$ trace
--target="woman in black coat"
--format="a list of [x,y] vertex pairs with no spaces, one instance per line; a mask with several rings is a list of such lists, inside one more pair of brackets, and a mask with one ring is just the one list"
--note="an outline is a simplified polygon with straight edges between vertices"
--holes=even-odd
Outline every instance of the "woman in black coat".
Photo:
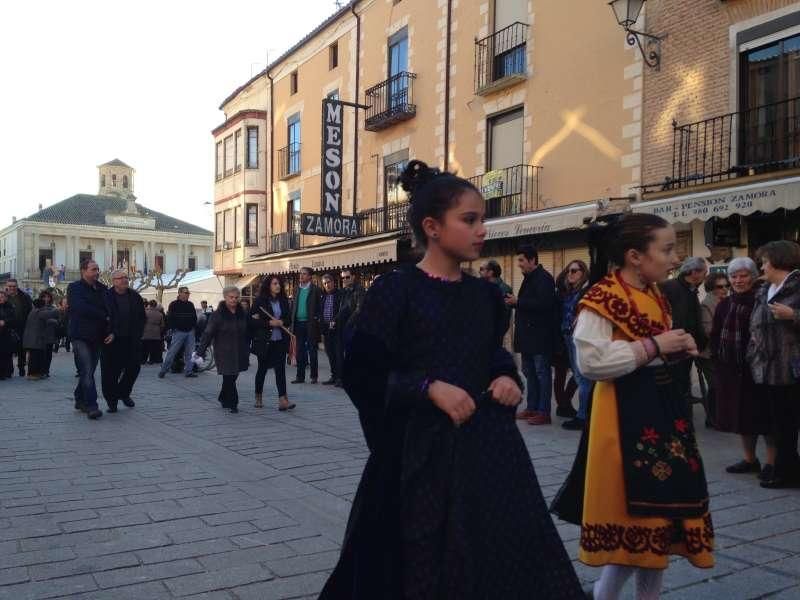
[[289,302],[285,294],[281,279],[277,276],[270,276],[265,279],[261,286],[259,294],[250,310],[252,346],[252,352],[257,356],[258,368],[255,379],[255,408],[263,408],[263,390],[265,377],[270,368],[274,369],[279,401],[279,411],[292,410],[296,405],[288,402],[285,371],[286,365],[286,357],[289,345],[289,336],[288,329],[291,325],[291,312]]
[[249,353],[248,316],[239,304],[240,292],[234,285],[223,288],[224,299],[210,317],[195,357],[204,355],[209,345],[213,344],[214,356],[218,373],[223,376],[222,387],[218,398],[223,407],[229,409],[231,413],[238,413],[238,394],[236,383],[239,373],[248,369]]
[[13,355],[16,351],[19,344],[19,339],[16,332],[16,315],[13,307],[7,300],[7,296],[5,292],[0,289],[0,380],[6,379],[12,377],[13,373]]

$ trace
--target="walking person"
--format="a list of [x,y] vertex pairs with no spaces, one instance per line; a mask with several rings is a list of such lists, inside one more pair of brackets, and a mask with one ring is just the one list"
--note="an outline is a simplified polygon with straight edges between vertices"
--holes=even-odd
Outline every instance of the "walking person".
[[511,356],[502,346],[507,314],[498,287],[461,272],[461,262],[478,259],[486,234],[483,197],[470,182],[412,160],[401,177],[403,188],[410,193],[409,221],[415,236],[426,249],[422,261],[381,276],[368,291],[345,361],[344,386],[357,410],[370,453],[352,508],[339,561],[321,593],[320,600],[374,600],[380,598],[445,598],[462,600],[573,599],[583,597],[574,571],[545,505],[528,452],[513,417],[521,396],[521,381]]
[[112,287],[107,290],[105,295],[114,339],[103,350],[101,358],[101,379],[103,395],[107,403],[109,413],[117,412],[120,400],[127,408],[133,408],[136,402],[130,397],[141,368],[142,338],[146,317],[141,296],[129,287],[129,278],[126,270],[119,269],[112,272]]
[[73,355],[78,373],[78,383],[75,389],[75,409],[85,411],[89,419],[95,420],[103,416],[97,405],[97,391],[95,383],[95,373],[103,345],[112,343],[114,337],[110,327],[110,320],[105,299],[106,286],[98,281],[100,270],[98,265],[94,260],[88,259],[82,262],[80,268],[81,279],[69,284],[67,291],[69,316],[70,336],[73,348]]
[[177,298],[170,303],[166,316],[167,326],[171,332],[171,341],[157,377],[163,378],[170,369],[179,353],[183,350],[184,373],[186,377],[198,377],[193,371],[194,365],[191,360],[192,354],[195,350],[195,328],[197,321],[197,314],[193,303],[189,301],[190,292],[188,288],[184,286],[179,288]]
[[163,339],[165,327],[165,317],[159,309],[155,300],[150,300],[145,311],[145,322],[142,334],[142,341],[144,361],[149,365],[162,363],[163,343]]
[[[671,554],[685,556],[695,568],[713,567],[714,530],[708,509],[709,499],[703,464],[697,446],[689,408],[677,383],[663,362],[697,354],[695,342],[687,332],[672,328],[669,305],[657,286],[677,263],[675,230],[660,216],[632,213],[607,228],[603,237],[604,253],[617,268],[603,277],[580,300],[574,333],[579,371],[595,382],[589,426],[571,474],[579,488],[575,521],[582,527],[578,559],[590,566],[604,568],[593,590],[594,600],[617,600],[626,581],[636,573],[636,600],[658,599]],[[592,265],[592,273],[608,273],[607,265]]]
[[[33,308],[29,314],[27,319],[23,336],[23,348],[28,354],[28,373],[26,379],[31,380],[39,380],[47,377],[47,362],[48,340],[52,338],[50,331],[54,331],[58,316],[57,309],[47,305],[41,294],[33,303]],[[52,352],[52,344],[50,344],[50,352]]]
[[[659,287],[671,306],[673,326],[677,329],[681,329],[687,332],[694,339],[699,351],[703,351],[707,344],[707,337],[701,323],[701,312],[698,294],[699,287],[704,281],[708,272],[708,267],[704,258],[698,257],[689,257],[681,264],[676,278],[665,281]],[[673,376],[689,404],[691,396],[691,373],[694,357],[690,356],[669,366]]]
[[33,303],[31,297],[26,293],[19,289],[17,280],[12,278],[7,280],[5,286],[7,297],[7,302],[13,307],[15,314],[15,318],[14,323],[16,335],[18,341],[16,350],[18,371],[20,377],[25,376],[26,366],[26,353],[24,350],[22,342],[27,318],[33,307]]
[[340,339],[338,325],[339,319],[341,295],[335,287],[333,277],[329,274],[322,276],[323,293],[321,303],[321,320],[320,327],[322,334],[325,351],[328,358],[331,372],[328,380],[324,381],[322,385],[342,385],[339,359],[340,355],[339,343]]
[[[712,364],[711,372],[713,379],[712,387],[716,398],[713,420],[716,430],[739,434],[742,442],[743,459],[727,467],[726,472],[735,474],[754,473],[764,482],[773,479],[776,451],[774,441],[770,435],[769,407],[763,392],[755,385],[747,356],[747,350],[750,338],[751,318],[759,285],[758,279],[759,275],[755,262],[746,256],[732,259],[728,267],[728,272],[734,293],[721,299],[714,313],[709,345]],[[766,460],[763,468],[756,454],[758,436],[764,436],[766,444]]]
[[318,383],[318,346],[320,339],[320,323],[321,293],[318,287],[312,283],[312,272],[310,268],[304,267],[300,269],[299,278],[300,283],[296,292],[292,315],[293,331],[296,337],[297,345],[297,371],[296,378],[290,383],[297,384],[305,382],[305,373],[307,364],[310,363],[310,383],[314,384]]
[[559,297],[560,315],[560,330],[572,373],[578,387],[579,404],[576,416],[562,424],[563,429],[582,431],[586,423],[592,385],[590,381],[581,374],[577,362],[573,334],[578,303],[588,289],[588,267],[583,261],[577,260],[570,263],[559,277],[557,289]]
[[505,304],[516,309],[513,346],[515,352],[522,354],[522,369],[527,381],[527,407],[517,414],[517,418],[525,420],[532,425],[546,425],[551,423],[552,373],[552,357],[555,347],[555,333],[557,329],[557,307],[554,277],[538,263],[538,251],[531,246],[525,246],[519,249],[518,264],[524,276],[519,292],[519,296],[506,295]]
[[758,291],[752,315],[747,356],[755,383],[759,385],[760,397],[768,404],[770,416],[770,431],[774,437],[777,452],[772,478],[761,482],[762,487],[773,489],[793,487],[800,487],[800,456],[798,452],[798,430],[800,426],[800,322],[800,245],[794,242],[781,240],[767,243],[758,250],[757,255],[761,263],[766,284]]
[[[47,290],[43,290],[38,297],[42,303],[42,307],[47,309],[51,317],[45,320],[44,339],[44,351],[42,358],[41,376],[49,379],[53,353],[57,348],[59,336],[58,331],[60,315],[58,309],[54,306],[52,293]],[[56,309],[54,314],[48,309]]]
[[18,341],[15,322],[16,316],[14,308],[8,301],[8,295],[4,290],[0,290],[0,380],[12,378],[14,369],[13,362],[13,356],[19,346]]
[[223,289],[223,300],[210,317],[197,351],[187,362],[191,366],[196,358],[204,356],[209,346],[213,344],[213,350],[217,371],[223,378],[221,390],[218,396],[220,404],[232,413],[238,413],[239,398],[236,383],[239,373],[247,370],[249,362],[249,315],[245,313],[240,303],[240,292],[236,286],[228,286]]
[[705,427],[710,428],[715,427],[714,421],[716,413],[715,402],[715,379],[713,374],[714,368],[710,345],[710,338],[713,327],[714,317],[717,308],[721,301],[730,294],[731,284],[727,275],[721,272],[715,272],[708,275],[703,285],[707,294],[700,305],[700,316],[702,330],[709,342],[696,359],[696,363],[705,381],[706,386],[703,400],[706,416]]
[[289,329],[291,325],[291,311],[288,299],[285,294],[282,280],[277,276],[270,276],[265,279],[255,300],[250,314],[251,322],[252,349],[258,360],[258,367],[255,379],[255,408],[263,408],[263,391],[266,374],[271,367],[274,371],[278,395],[278,407],[281,412],[295,408],[296,405],[288,401],[286,382],[286,358],[289,346]]

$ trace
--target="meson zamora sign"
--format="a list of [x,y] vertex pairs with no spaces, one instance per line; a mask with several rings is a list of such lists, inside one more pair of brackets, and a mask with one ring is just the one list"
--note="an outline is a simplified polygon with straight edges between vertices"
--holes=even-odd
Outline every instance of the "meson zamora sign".
[[355,217],[342,215],[342,202],[343,124],[343,104],[338,101],[325,98],[322,102],[322,127],[321,214],[302,213],[302,234],[336,237],[353,237],[358,235],[358,222]]

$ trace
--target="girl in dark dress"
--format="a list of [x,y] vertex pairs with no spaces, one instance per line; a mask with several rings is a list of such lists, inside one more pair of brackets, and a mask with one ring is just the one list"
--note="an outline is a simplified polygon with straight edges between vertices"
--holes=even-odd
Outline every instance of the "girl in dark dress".
[[319,598],[326,600],[438,600],[450,598],[462,600],[583,598],[578,580],[545,505],[526,447],[514,421],[515,407],[521,400],[520,379],[510,354],[501,346],[508,318],[498,287],[460,272],[461,262],[478,259],[485,237],[483,197],[470,182],[412,160],[402,175],[403,188],[410,194],[409,221],[418,240],[427,248],[420,263],[382,276],[368,292],[345,357],[344,386],[358,411],[370,455],[353,505],[339,562]]

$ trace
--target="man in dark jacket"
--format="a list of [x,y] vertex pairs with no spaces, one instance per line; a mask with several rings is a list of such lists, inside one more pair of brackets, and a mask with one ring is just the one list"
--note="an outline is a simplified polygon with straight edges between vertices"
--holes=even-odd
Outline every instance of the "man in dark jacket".
[[190,293],[188,287],[180,287],[178,291],[178,298],[169,304],[167,315],[167,326],[171,331],[171,341],[166,355],[161,366],[158,377],[163,378],[172,365],[179,352],[183,349],[184,359],[184,372],[186,377],[194,377],[198,376],[193,372],[193,364],[191,360],[191,356],[195,349],[195,329],[197,322],[197,313],[194,305],[189,300]]
[[94,375],[103,345],[112,343],[114,337],[110,330],[110,321],[105,299],[106,287],[98,281],[100,270],[95,260],[88,259],[82,262],[80,270],[81,279],[69,284],[67,292],[69,316],[69,334],[72,341],[74,359],[78,372],[79,380],[74,393],[76,409],[85,411],[89,419],[96,419],[102,416],[97,404],[97,393]]
[[108,405],[108,412],[112,413],[117,412],[117,407],[120,400],[129,408],[136,405],[130,397],[131,392],[140,371],[142,349],[141,342],[145,321],[144,302],[138,293],[130,289],[127,271],[117,270],[112,273],[112,287],[106,291],[106,301],[110,317],[111,329],[115,339],[105,347],[101,357],[101,373],[102,391]]
[[310,383],[316,384],[318,380],[318,346],[320,335],[321,292],[317,286],[312,283],[312,270],[307,267],[302,267],[299,274],[299,285],[295,293],[292,322],[297,344],[297,376],[291,383],[304,383],[306,364],[310,361]]
[[518,414],[518,418],[527,420],[532,425],[551,424],[551,410],[552,380],[551,365],[555,342],[557,301],[554,277],[538,263],[538,253],[535,248],[527,246],[520,249],[518,256],[518,263],[524,277],[517,299],[513,294],[506,296],[506,304],[516,309],[514,339],[514,351],[522,354],[522,369],[527,381],[527,408]]
[[342,287],[340,300],[339,325],[340,342],[339,347],[340,359],[339,364],[344,365],[344,351],[350,339],[354,324],[363,304],[364,299],[366,295],[366,291],[361,284],[357,281],[355,272],[350,269],[345,269],[341,271]]
[[341,386],[341,375],[339,358],[340,354],[340,348],[339,321],[341,297],[340,292],[335,287],[333,278],[329,273],[322,277],[323,292],[321,306],[321,329],[325,351],[328,357],[331,371],[330,378],[322,384],[327,385],[336,385]]
[[[672,310],[673,329],[682,329],[692,335],[700,352],[704,351],[708,341],[701,322],[701,308],[698,296],[698,288],[708,274],[708,267],[705,259],[698,257],[691,257],[686,259],[681,266],[677,277],[660,285],[661,290],[669,302]],[[691,356],[670,366],[670,370],[682,394],[688,401],[691,389],[691,369],[693,362]]]
[[6,283],[7,302],[12,306],[15,314],[14,329],[18,342],[16,350],[19,375],[21,377],[25,376],[26,362],[26,352],[24,351],[22,341],[27,318],[33,307],[32,299],[18,287],[18,283],[16,279],[8,279]]

